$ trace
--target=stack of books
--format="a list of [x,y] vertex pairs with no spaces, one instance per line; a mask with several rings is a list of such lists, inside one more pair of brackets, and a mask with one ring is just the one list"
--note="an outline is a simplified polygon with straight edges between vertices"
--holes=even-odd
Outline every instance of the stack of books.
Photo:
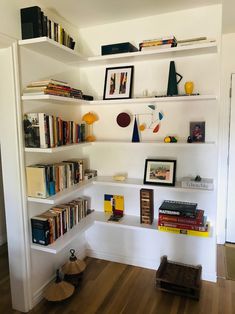
[[75,226],[80,220],[88,215],[92,211],[88,207],[88,199],[84,197],[80,197],[68,203],[55,206],[43,213],[39,215],[35,216],[31,218],[32,236],[32,242],[38,244],[46,246],[56,241],[59,237],[63,235]]
[[27,189],[27,195],[30,197],[43,198],[47,198],[54,195],[59,192],[60,192],[77,184],[85,179],[84,175],[85,171],[85,159],[72,159],[65,161],[59,163],[49,164],[44,163],[31,165],[26,167]]
[[24,8],[21,9],[21,21],[22,39],[26,39],[35,38],[39,37],[46,36],[54,40],[59,43],[68,47],[69,48],[74,49],[75,43],[73,39],[64,29],[60,24],[55,22],[47,17],[41,9],[40,7],[36,6]]
[[165,200],[160,207],[159,211],[158,230],[180,234],[183,234],[195,236],[208,237],[209,235],[209,224],[207,221],[207,217],[203,215],[205,210],[197,209],[197,203]]
[[47,80],[35,81],[29,84],[23,91],[23,95],[45,95],[43,94],[58,96],[75,98],[76,99],[82,99],[83,97],[82,92],[81,90],[70,87],[68,83],[66,82],[61,81],[53,79],[49,79]]
[[53,116],[45,113],[28,113],[24,115],[23,126],[24,124],[24,129],[25,147],[34,148],[51,148],[58,147],[64,145],[85,142],[85,124],[79,124],[73,121],[65,121],[58,117]]
[[144,51],[168,48],[177,46],[177,41],[174,35],[169,35],[171,36],[166,36],[154,39],[144,40],[139,45],[139,49],[140,51]]

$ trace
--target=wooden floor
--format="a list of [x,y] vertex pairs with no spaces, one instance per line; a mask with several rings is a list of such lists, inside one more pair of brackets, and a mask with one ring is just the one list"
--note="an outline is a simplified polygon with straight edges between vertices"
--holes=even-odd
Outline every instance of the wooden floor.
[[[223,261],[223,248],[219,246],[218,253],[220,257],[219,262],[219,278],[217,284],[203,281],[200,301],[196,301],[186,298],[176,296],[158,291],[155,287],[155,271],[96,259],[90,258],[86,259],[87,265],[81,290],[76,292],[69,300],[59,304],[53,304],[43,301],[29,313],[38,314],[91,314],[95,313],[100,314],[117,314],[121,313],[126,314],[148,314],[152,313],[157,314],[215,314],[219,313],[224,314],[235,314],[235,282],[226,280],[223,278],[225,274],[225,267]],[[19,313],[11,310],[9,291],[9,280],[7,276],[0,283],[0,314]]]

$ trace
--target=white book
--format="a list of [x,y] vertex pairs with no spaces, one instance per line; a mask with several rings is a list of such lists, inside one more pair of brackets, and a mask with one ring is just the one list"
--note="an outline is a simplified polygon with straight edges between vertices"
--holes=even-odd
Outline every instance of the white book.
[[40,113],[38,114],[39,120],[39,125],[40,141],[40,147],[43,148],[48,148],[48,131],[46,118],[46,114],[44,113]]
[[54,135],[54,131],[53,133],[54,129],[54,121],[53,116],[49,115],[49,133],[50,143],[50,147],[54,147],[55,146]]

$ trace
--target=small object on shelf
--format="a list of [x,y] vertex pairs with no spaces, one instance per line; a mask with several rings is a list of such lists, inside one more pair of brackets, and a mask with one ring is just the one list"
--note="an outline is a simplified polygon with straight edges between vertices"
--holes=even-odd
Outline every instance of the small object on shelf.
[[49,301],[52,302],[57,302],[62,301],[67,299],[71,296],[73,295],[75,289],[73,285],[69,283],[62,280],[59,273],[59,270],[57,270],[56,273],[56,278],[55,282],[50,285],[46,290],[44,294],[44,298]]
[[128,126],[129,126],[130,122],[131,122],[131,118],[129,114],[125,112],[121,112],[120,115],[119,113],[116,119],[117,123],[120,127],[124,128]]
[[197,175],[194,180],[195,181],[200,182],[201,181],[201,177],[198,175]]
[[90,95],[84,95],[83,93],[82,98],[83,99],[87,101],[93,101],[94,99],[94,97]]
[[95,136],[91,133],[93,133],[92,130],[94,122],[96,122],[98,119],[97,115],[91,112],[86,113],[82,118],[82,122],[83,121],[87,124],[88,128],[88,134],[86,138],[87,143],[88,142],[92,142],[96,140]]
[[194,87],[194,83],[191,81],[187,81],[184,86],[186,95],[192,95],[193,93]]
[[[178,95],[178,85],[182,79],[183,77],[183,76],[176,72],[175,65],[174,61],[171,61],[170,64],[169,72],[168,83],[167,92],[167,96],[173,96]],[[178,81],[177,80],[177,76],[179,76],[180,77]]]
[[71,256],[70,256],[69,260],[62,268],[62,270],[64,274],[64,279],[65,281],[70,283],[77,288],[80,287],[81,282],[82,282],[83,275],[84,269],[85,271],[86,266],[85,262],[82,260],[77,259],[77,258],[75,255],[75,251],[74,249],[70,249]]
[[135,52],[138,51],[137,47],[136,47],[129,42],[122,42],[124,43],[119,43],[106,45],[102,45],[101,48],[101,55],[105,55],[121,53]]
[[124,175],[114,175],[113,178],[115,181],[125,181],[126,180],[126,176]]
[[190,136],[192,140],[192,142],[205,142],[205,121],[198,121],[196,122],[190,122]]
[[159,267],[156,273],[156,287],[160,290],[171,293],[199,300],[201,287],[201,277],[202,267],[201,265],[195,266],[176,262],[168,261],[167,256],[163,256]]
[[84,174],[84,180],[88,180],[93,178],[96,177],[97,177],[97,170],[85,169]]
[[154,215],[154,205],[153,196],[154,198],[153,190],[151,189],[146,189],[142,188],[144,189],[140,189],[140,223],[143,224],[147,224],[151,225],[153,223]]
[[209,190],[213,190],[214,186],[213,185],[213,179],[207,178],[201,178],[199,182],[198,178],[196,181],[195,179],[197,178],[189,177],[183,177],[181,181],[181,186],[184,188],[201,189]]
[[135,116],[134,122],[134,126],[132,136],[132,142],[140,142],[139,132],[137,122],[137,120]]
[[192,143],[193,142],[191,136],[188,136],[187,141],[187,143]]
[[119,222],[123,217],[123,215],[122,215],[113,214],[109,217],[108,222]]
[[104,197],[104,209],[105,213],[112,213],[118,215],[123,215],[124,209],[124,197],[123,195],[119,195],[105,194]]
[[177,143],[177,138],[174,136],[168,136],[164,138],[164,142],[167,143]]

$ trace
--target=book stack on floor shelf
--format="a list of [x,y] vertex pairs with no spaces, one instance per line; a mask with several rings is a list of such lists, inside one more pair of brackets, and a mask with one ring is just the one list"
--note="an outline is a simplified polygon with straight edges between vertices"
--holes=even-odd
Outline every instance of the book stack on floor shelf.
[[47,246],[47,245],[51,244],[56,241],[59,237],[63,235],[75,226],[80,220],[92,212],[88,207],[88,199],[84,197],[80,197],[70,202],[65,204],[58,205],[39,215],[35,216],[31,218],[32,236],[33,243]]
[[197,209],[197,203],[165,200],[162,204],[159,209],[158,230],[162,231],[188,235],[195,236],[205,237],[209,237],[209,223],[207,222],[207,218],[204,214],[204,210],[200,209]]

